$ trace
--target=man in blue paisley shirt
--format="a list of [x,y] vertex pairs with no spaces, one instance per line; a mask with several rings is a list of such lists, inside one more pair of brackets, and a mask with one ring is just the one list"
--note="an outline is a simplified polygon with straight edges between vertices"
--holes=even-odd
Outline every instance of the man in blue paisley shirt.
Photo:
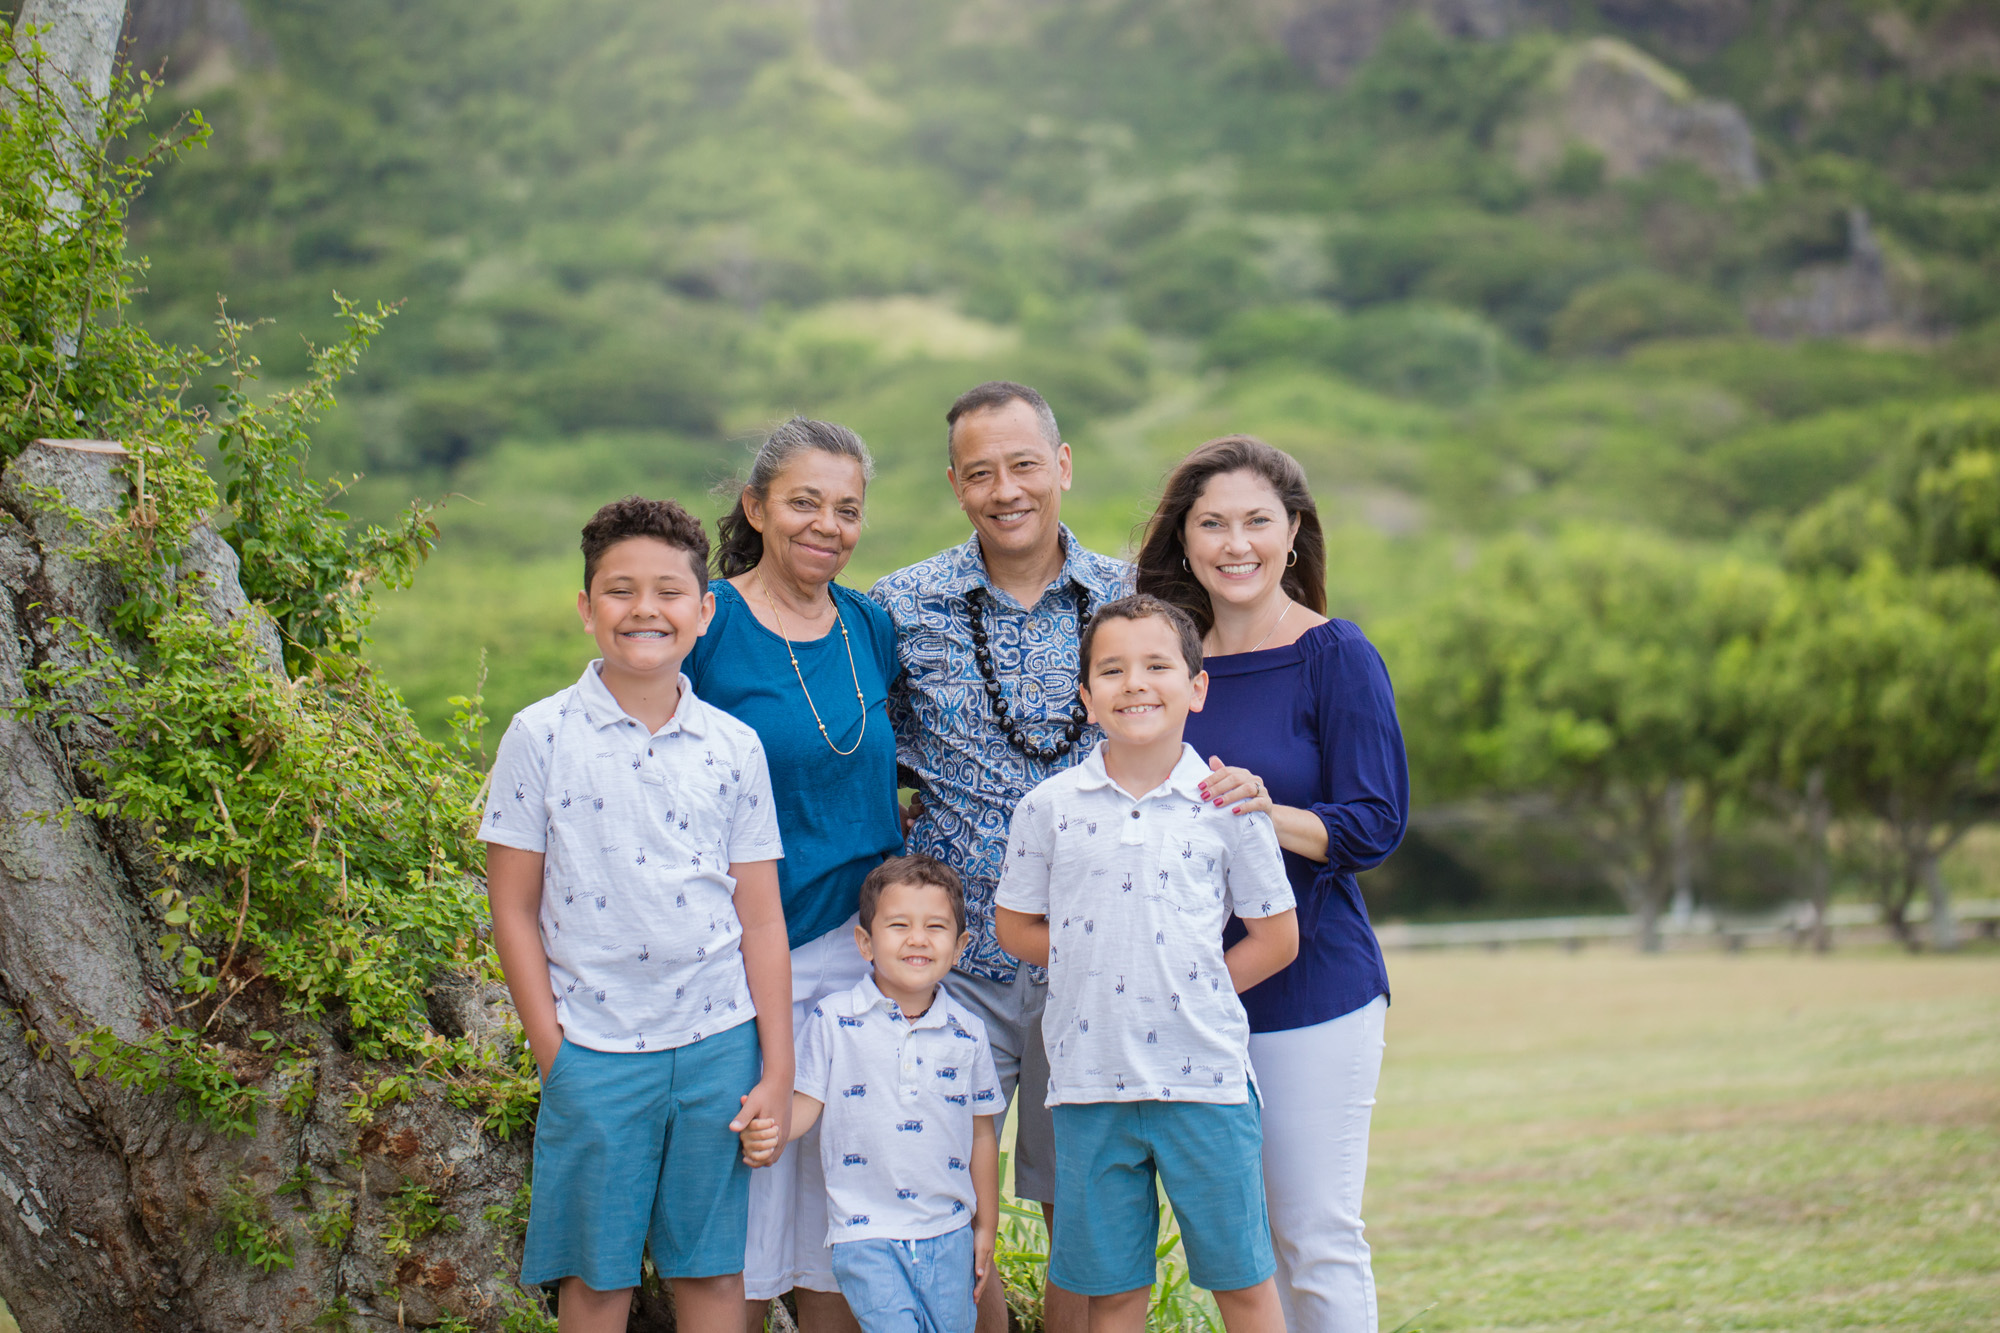
[[[1078,636],[1092,609],[1131,592],[1131,566],[1086,550],[1060,522],[1061,496],[1071,486],[1072,458],[1046,400],[1028,386],[995,380],[961,394],[947,414],[948,480],[975,533],[964,543],[881,579],[870,593],[895,621],[902,674],[889,700],[903,782],[919,794],[906,846],[946,862],[963,878],[971,940],[950,977],[950,994],[984,1020],[1008,1107],[1018,1107],[1014,1192],[1049,1209],[1054,1193],[1054,1132],[1045,1099],[1048,1070],[1040,1030],[1046,975],[1002,952],[994,934],[993,901],[1014,808],[1032,787],[1085,758],[1101,734],[1087,722],[1078,693]],[[1083,1333],[1085,1298],[1050,1286],[1044,1313],[1048,1333]],[[980,1306],[979,1333],[999,1333],[1007,1322],[997,1283]]]

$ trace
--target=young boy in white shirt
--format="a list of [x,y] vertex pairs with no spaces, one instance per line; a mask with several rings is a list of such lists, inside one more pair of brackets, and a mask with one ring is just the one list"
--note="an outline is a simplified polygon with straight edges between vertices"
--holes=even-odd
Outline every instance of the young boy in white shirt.
[[631,497],[602,507],[583,530],[584,582],[577,608],[600,653],[576,684],[521,711],[500,740],[482,822],[495,948],[542,1078],[522,1282],[557,1282],[561,1333],[622,1333],[646,1248],[673,1291],[679,1325],[690,1333],[741,1333],[749,1172],[738,1156],[736,1116],[788,1118],[793,1067],[789,954],[775,866],[782,850],[762,746],[752,729],[697,699],[679,667],[714,613],[706,577],[707,539],[698,521],[675,503]]
[[798,1036],[797,1073],[788,1135],[770,1118],[756,1118],[741,1132],[745,1162],[768,1166],[785,1146],[822,1120],[820,1148],[827,1191],[832,1266],[841,1292],[865,1333],[973,1333],[976,1300],[992,1279],[998,1204],[997,1116],[1005,1109],[984,1025],[939,985],[967,943],[963,889],[956,872],[928,855],[890,858],[870,872],[860,888],[856,943],[874,971],[848,992],[821,1000]]
[[[1237,994],[1289,965],[1299,949],[1296,913],[1273,827],[1264,815],[1237,816],[1204,800],[1198,786],[1209,770],[1182,737],[1187,715],[1201,707],[1207,687],[1197,629],[1181,610],[1142,594],[1104,605],[1080,639],[1081,697],[1106,738],[1084,762],[1038,785],[1016,811],[996,900],[998,940],[1014,956],[1051,969],[1043,1026],[1056,1137],[1056,1208],[1049,1279],[1089,1298],[1092,1333],[1143,1333],[1156,1269],[1157,1189],[1162,1182],[1176,1214],[1192,1280],[1213,1292],[1229,1333],[1284,1333],[1262,1181],[1261,1134],[1248,1054],[1248,1021]],[[1222,929],[1233,912],[1249,933],[1225,952]]]

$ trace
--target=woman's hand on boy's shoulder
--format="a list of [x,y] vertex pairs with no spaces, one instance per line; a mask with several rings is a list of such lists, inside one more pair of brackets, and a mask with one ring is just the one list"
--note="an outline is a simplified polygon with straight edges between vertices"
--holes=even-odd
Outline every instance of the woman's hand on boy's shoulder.
[[1211,756],[1209,760],[1210,775],[1199,784],[1203,797],[1214,805],[1223,806],[1235,803],[1231,813],[1239,815],[1256,811],[1270,812],[1273,806],[1268,790],[1257,775],[1244,768],[1226,765],[1217,757]]

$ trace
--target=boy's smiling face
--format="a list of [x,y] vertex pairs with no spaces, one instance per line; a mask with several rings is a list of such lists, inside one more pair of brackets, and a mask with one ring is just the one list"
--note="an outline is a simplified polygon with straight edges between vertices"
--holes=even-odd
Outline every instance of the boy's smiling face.
[[713,594],[704,592],[690,552],[653,537],[630,537],[606,549],[598,559],[589,588],[578,594],[578,609],[586,630],[593,635],[607,672],[630,678],[675,677],[698,637],[706,630],[714,610]]
[[959,928],[948,893],[937,885],[911,881],[896,881],[883,886],[870,927],[856,926],[857,944],[863,956],[874,964],[877,987],[909,1013],[927,1009],[934,989],[947,973],[970,937]]
[[1191,674],[1175,626],[1156,614],[1135,619],[1107,619],[1098,624],[1093,636],[1088,676],[1080,691],[1091,721],[1099,725],[1114,744],[1137,747],[1180,743],[1188,714],[1203,707],[1208,679],[1206,673]]

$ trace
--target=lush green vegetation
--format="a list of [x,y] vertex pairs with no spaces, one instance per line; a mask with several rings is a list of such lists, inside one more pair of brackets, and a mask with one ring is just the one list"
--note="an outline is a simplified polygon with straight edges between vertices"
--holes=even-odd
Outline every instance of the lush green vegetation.
[[[130,495],[115,515],[85,515],[59,494],[33,494],[32,502],[67,514],[85,542],[80,555],[108,567],[127,596],[104,628],[61,617],[48,626],[63,647],[26,672],[27,697],[3,701],[14,716],[65,731],[90,716],[105,742],[77,748],[82,791],[69,810],[9,811],[9,817],[123,820],[153,840],[159,872],[147,882],[162,982],[185,997],[175,1020],[131,1041],[104,1027],[63,1035],[73,1071],[175,1096],[180,1113],[225,1134],[251,1134],[266,1108],[300,1116],[312,1097],[311,1023],[333,1016],[362,1060],[399,1063],[356,1085],[346,1108],[359,1121],[415,1092],[417,1074],[429,1075],[503,1136],[531,1116],[537,1084],[491,1043],[439,1035],[427,1015],[426,992],[446,971],[498,971],[480,931],[485,898],[475,877],[478,701],[461,698],[457,744],[430,741],[360,651],[373,587],[407,582],[436,534],[419,507],[394,530],[352,527],[333,505],[340,488],[307,477],[310,429],[387,314],[342,306],[346,336],[311,353],[301,382],[267,400],[251,392],[258,362],[242,348],[243,324],[220,321],[214,351],[166,348],[121,316],[144,266],[125,252],[124,221],[131,197],[152,168],[189,145],[177,135],[123,158],[63,107],[51,70],[0,28],[0,77],[18,92],[0,108],[0,223],[8,234],[0,280],[11,373],[0,385],[0,460],[51,428],[124,440]],[[187,565],[188,542],[198,524],[210,524],[240,561],[240,583],[263,610],[218,620],[212,590]],[[268,1269],[290,1257],[265,1245],[260,1202],[228,1201],[220,1248]],[[85,109],[114,142],[140,122],[150,90],[142,84]],[[231,1004],[250,987],[275,1001],[285,1021],[250,1032]],[[268,1057],[269,1078],[245,1079],[236,1057],[251,1048]],[[223,374],[212,411],[188,401],[215,371]],[[227,478],[218,488],[201,453],[206,441]]]
[[[530,0],[276,4],[250,0],[251,43],[184,42],[161,113],[199,105],[215,137],[155,183],[136,220],[153,267],[139,308],[156,335],[204,337],[220,290],[241,315],[278,321],[254,346],[277,383],[308,373],[299,335],[330,341],[335,291],[404,305],[315,437],[317,470],[367,474],[344,503],[382,522],[415,495],[446,497],[439,554],[415,588],[384,599],[371,651],[434,737],[484,668],[502,716],[576,672],[588,649],[571,616],[575,529],[599,501],[632,490],[673,494],[708,507],[762,425],[798,409],[854,425],[880,456],[871,527],[848,577],[859,584],[964,534],[940,476],[940,411],[969,382],[1008,374],[1047,391],[1079,452],[1079,483],[1065,514],[1092,545],[1125,546],[1165,466],[1203,437],[1249,429],[1305,461],[1333,524],[1333,602],[1382,639],[1411,706],[1427,803],[1476,795],[1512,805],[1421,834],[1376,886],[1381,907],[1405,913],[1609,908],[1647,867],[1630,814],[1676,790],[1704,845],[1703,896],[1748,909],[1795,891],[1809,860],[1773,817],[1815,766],[1752,724],[1786,701],[1707,687],[1646,770],[1610,717],[1637,697],[1564,695],[1579,664],[1482,661],[1476,622],[1447,642],[1435,624],[1498,590],[1637,561],[1681,591],[1744,579],[1735,595],[1784,614],[1917,598],[1859,555],[1931,587],[1943,574],[1909,524],[1914,425],[2000,373],[2000,76],[1981,60],[1979,7],[1938,0],[1813,5],[1810,16],[1761,0],[1727,40],[1690,43],[1619,6],[1570,5],[1560,29],[1530,24],[1495,42],[1448,37],[1408,18],[1338,90],[1315,85],[1246,4],[1034,6],[877,0],[798,8]],[[1515,141],[1576,41],[1606,33],[1647,46],[1706,94],[1734,99],[1756,130],[1761,189],[1734,189],[1682,160],[1624,176],[1577,143],[1551,168],[1529,168]],[[1869,217],[1898,312],[1870,341],[1764,342],[1745,319],[1805,273],[1850,261],[1855,209]],[[1834,837],[1834,891],[1866,882],[1900,900],[1928,870],[1890,864],[1877,819],[1896,795],[1857,777],[1829,794],[1853,836]],[[1763,640],[1740,604],[1695,633],[1705,648],[1645,678],[1665,688]],[[1425,683],[1499,670],[1528,711],[1457,712]],[[1582,747],[1498,752],[1565,708],[1595,719]],[[1546,637],[1574,629],[1575,587],[1538,600],[1516,629]],[[1520,818],[1527,794],[1570,796],[1557,819]],[[1651,651],[1602,619],[1592,631],[1617,654]],[[1609,742],[1623,767],[1592,767],[1591,747]],[[1986,798],[1976,782],[1946,802],[1960,812]]]
[[1875,953],[1825,959],[1770,955],[1673,954],[1635,967],[1629,956],[1528,952],[1402,954],[1390,961],[1395,994],[1373,1136],[1366,1211],[1385,1328],[1426,1306],[1425,1330],[1908,1329],[1993,1330],[2000,1307],[2000,1278],[1990,1245],[2000,1141],[1989,1089],[2000,1070],[1994,955],[1918,962]]

